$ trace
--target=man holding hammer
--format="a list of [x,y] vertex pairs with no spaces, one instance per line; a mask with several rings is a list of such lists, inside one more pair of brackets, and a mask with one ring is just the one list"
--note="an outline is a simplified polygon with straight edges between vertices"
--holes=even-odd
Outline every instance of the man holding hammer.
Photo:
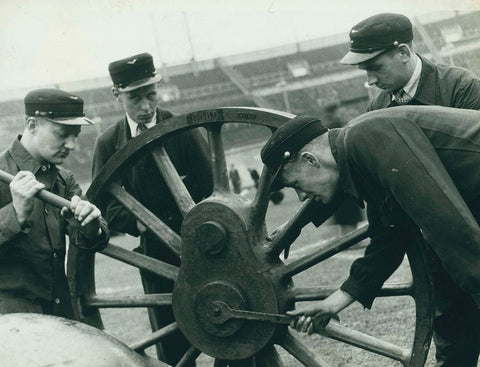
[[[64,264],[66,252],[66,234],[70,236],[70,241],[81,249],[90,251],[104,248],[108,242],[108,233],[106,223],[101,216],[100,210],[93,204],[80,198],[81,190],[72,173],[59,167],[74,148],[82,125],[93,125],[92,121],[83,116],[83,100],[77,96],[57,89],[40,89],[29,92],[24,99],[26,116],[23,133],[15,138],[7,150],[0,153],[0,170],[4,179],[10,175],[14,176],[10,183],[0,182],[0,314],[23,312],[41,313],[71,318],[73,314],[68,283],[65,273]],[[67,200],[71,204],[60,209],[35,197],[43,188]]]

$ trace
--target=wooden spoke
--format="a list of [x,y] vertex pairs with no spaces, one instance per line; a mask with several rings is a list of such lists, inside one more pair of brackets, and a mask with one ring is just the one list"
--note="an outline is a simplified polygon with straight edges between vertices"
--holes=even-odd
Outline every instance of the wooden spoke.
[[[295,301],[305,301],[322,300],[326,298],[336,291],[340,286],[316,286],[314,287],[295,287],[293,290]],[[410,296],[414,295],[413,294],[413,282],[407,283],[393,283],[385,284],[379,293],[378,297]]]
[[186,366],[196,360],[196,359],[200,354],[202,352],[193,346],[191,346],[184,355],[181,359],[175,366],[176,367],[182,367]]
[[287,332],[281,344],[283,348],[304,365],[308,367],[330,367],[327,363],[315,354],[307,347],[288,331]]
[[131,345],[129,347],[137,352],[141,352],[147,348],[159,342],[164,338],[170,335],[179,329],[176,322],[174,322],[154,332],[148,337],[141,341]]
[[333,339],[341,341],[348,344],[356,346],[362,349],[400,361],[405,364],[410,360],[411,355],[409,350],[401,348],[385,341],[346,327],[334,322],[330,322],[325,328],[324,331],[318,332],[318,333]]
[[150,152],[166,183],[182,215],[185,216],[195,205],[195,203],[175,168],[168,155],[168,154],[163,146],[156,146],[150,149]]
[[131,195],[117,184],[113,184],[109,188],[110,193],[143,224],[163,242],[163,244],[170,248],[175,253],[180,257],[181,251],[181,240],[178,235],[137,200]]
[[293,276],[309,268],[354,245],[367,237],[368,226],[367,225],[329,243],[311,254],[297,260],[277,270],[278,276],[283,277]]
[[215,125],[213,126],[209,126],[207,130],[208,132],[208,139],[213,172],[214,191],[221,191],[226,192],[230,191],[230,188],[228,176],[226,161],[221,134],[221,125]]
[[167,306],[172,306],[172,293],[167,294],[150,294],[139,296],[117,296],[119,297],[111,296],[102,296],[94,295],[86,297],[84,300],[85,305],[89,307],[108,308],[124,308],[129,307],[133,308],[138,307]]
[[162,277],[173,280],[176,280],[178,276],[179,268],[170,264],[152,258],[138,253],[127,250],[113,244],[109,244],[101,253],[105,255],[136,267],[140,269],[145,270]]

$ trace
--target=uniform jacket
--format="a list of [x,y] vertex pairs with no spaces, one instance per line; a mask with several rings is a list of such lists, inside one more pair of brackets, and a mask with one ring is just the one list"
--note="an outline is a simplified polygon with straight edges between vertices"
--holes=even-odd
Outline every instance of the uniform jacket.
[[[465,109],[480,109],[480,79],[475,74],[468,70],[458,67],[447,65],[436,65],[430,62],[421,56],[422,68],[419,84],[414,97],[410,104],[431,105],[435,105],[460,108]],[[375,110],[389,107],[391,103],[391,94],[382,90],[379,95],[372,100],[367,107],[367,111]]]
[[[122,181],[124,188],[158,217],[175,231],[179,233],[183,218],[169,190],[150,156],[146,155],[123,172]],[[167,140],[164,147],[195,202],[197,202],[210,195],[212,191],[212,173],[208,150],[205,140],[198,131],[191,130],[180,134],[175,135]],[[110,157],[131,139],[126,116],[99,136],[96,141],[93,162],[93,178],[97,174]],[[106,208],[106,215],[111,229],[123,233],[128,233],[136,237],[140,234],[137,228],[136,219],[129,211],[110,198],[103,204]],[[157,123],[173,116],[170,112],[157,109]],[[169,253],[169,249],[164,248],[164,260],[174,262],[179,261],[176,257]],[[141,245],[148,241],[155,241],[155,237],[148,232],[141,235]]]
[[[329,135],[330,145],[339,168],[342,186],[345,193],[367,203],[371,243],[367,248],[364,257],[355,261],[351,268],[350,275],[342,288],[365,306],[370,307],[382,284],[401,263],[407,244],[419,235],[418,228],[440,259],[446,271],[469,294],[480,294],[480,228],[477,222],[480,218],[480,175],[476,174],[480,169],[480,111],[464,110],[435,106],[400,106],[366,113],[354,119],[344,128],[330,130]],[[383,146],[379,141],[388,143],[388,150]]]
[[[0,181],[0,290],[31,300],[39,299],[49,301],[55,300],[55,309],[54,314],[66,315],[71,306],[70,301],[69,290],[64,267],[66,244],[65,234],[70,234],[72,240],[82,247],[100,248],[108,243],[108,233],[105,220],[102,224],[102,237],[90,242],[65,221],[61,215],[59,209],[38,199],[34,199],[34,208],[27,225],[22,229],[17,220],[14,210],[9,185]],[[45,184],[45,189],[69,200],[75,195],[81,195],[81,190],[74,178],[72,173],[54,165],[43,165],[36,161],[21,144],[19,135],[12,143],[8,149],[0,153],[0,169],[14,175],[21,170],[30,171],[35,174],[37,180]]]

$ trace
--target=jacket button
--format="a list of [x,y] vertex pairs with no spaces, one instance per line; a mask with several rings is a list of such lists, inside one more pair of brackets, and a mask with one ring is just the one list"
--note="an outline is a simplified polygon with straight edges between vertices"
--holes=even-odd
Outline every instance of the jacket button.
[[54,259],[55,258],[57,258],[57,254],[55,251],[53,254]]
[[47,169],[47,167],[43,165],[42,164],[41,169],[42,171],[46,171]]
[[59,298],[57,298],[53,301],[57,304],[61,304],[59,303],[61,302]]

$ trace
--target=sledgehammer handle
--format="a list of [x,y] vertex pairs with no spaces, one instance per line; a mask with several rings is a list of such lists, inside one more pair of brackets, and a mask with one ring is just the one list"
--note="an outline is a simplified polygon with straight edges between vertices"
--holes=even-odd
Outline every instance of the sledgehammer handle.
[[[61,209],[61,208],[65,207],[70,208],[70,201],[67,200],[46,190],[42,189],[35,195],[40,199],[44,201]],[[0,180],[8,184],[13,180],[14,176],[0,169]]]

